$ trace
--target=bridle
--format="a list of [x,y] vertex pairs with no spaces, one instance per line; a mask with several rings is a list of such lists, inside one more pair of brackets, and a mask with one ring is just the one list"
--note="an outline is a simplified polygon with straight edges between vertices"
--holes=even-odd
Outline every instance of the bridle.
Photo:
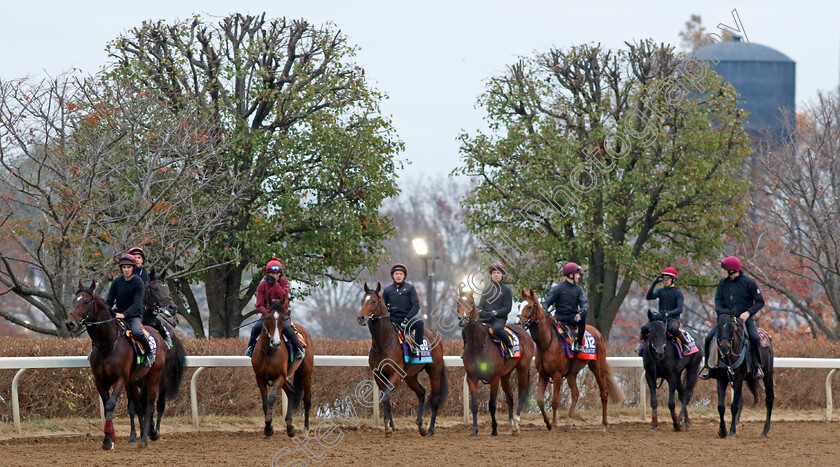
[[[735,330],[732,335],[722,340],[723,330],[727,324],[725,321],[719,325],[718,333],[717,337],[718,341],[718,354],[721,358],[720,359],[726,367],[729,378],[730,384],[734,384],[734,370],[741,366],[746,361],[747,346],[745,337],[743,335],[743,329],[738,326],[738,318],[734,315],[726,315],[732,318],[731,324]],[[734,341],[734,335],[736,331],[741,338],[741,348],[740,353],[736,361],[731,364],[729,363],[733,357],[732,350],[732,344]],[[728,342],[730,343],[727,353],[723,354],[720,346],[720,342]]]
[[[533,326],[537,326],[543,321],[550,317],[548,313],[543,310],[545,316],[535,321],[533,319],[534,313],[526,320],[522,322],[520,314],[520,324],[524,327],[530,331]],[[545,347],[541,348],[537,345],[538,350],[542,352],[549,349],[554,339],[554,335],[558,332],[554,328],[550,335],[549,341]],[[540,310],[539,304],[531,298],[525,298],[525,301],[531,306],[539,310]]]
[[[455,311],[458,315],[458,322],[460,327],[465,327],[471,323],[480,323],[479,319],[471,317],[475,312],[477,315],[477,309],[473,299],[472,305],[469,312],[467,316],[462,316],[459,312]],[[464,351],[472,354],[481,352],[485,348],[490,337],[489,329],[484,329],[484,340],[481,346],[474,349],[468,350],[465,344]]]
[[86,291],[81,292],[86,294],[91,295],[90,299],[87,303],[87,308],[82,318],[78,323],[79,325],[83,325],[86,327],[92,327],[100,325],[109,323],[117,320],[118,318],[114,317],[105,320],[97,321],[88,321],[91,311],[95,309],[96,304],[96,300],[90,293]]
[[[366,303],[370,300],[365,300],[372,296],[376,297],[376,302],[374,306],[376,307],[375,313],[367,316],[357,316],[357,322],[363,326],[369,326],[371,322],[390,317],[390,314],[385,307],[382,297],[376,292],[368,292],[363,299],[363,303]],[[375,353],[380,354],[392,344],[396,336],[396,331],[385,343],[383,347],[377,348],[372,337],[371,344],[371,348]],[[385,308],[385,312],[377,315],[376,312]]]

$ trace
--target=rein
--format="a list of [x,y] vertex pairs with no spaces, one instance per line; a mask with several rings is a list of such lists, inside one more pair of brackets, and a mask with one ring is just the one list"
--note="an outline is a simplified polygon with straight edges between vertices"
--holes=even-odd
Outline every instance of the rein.
[[[546,312],[544,316],[538,320],[534,321],[530,318],[524,322],[521,323],[524,328],[529,329],[533,326],[539,326],[540,323],[551,316]],[[553,332],[550,332],[550,337],[548,342],[546,346],[541,348],[537,343],[537,349],[541,352],[548,350],[553,342],[556,329],[554,329]]]
[[[388,349],[396,338],[396,330],[394,330],[394,334],[388,338],[383,347],[377,349],[373,335],[371,337],[371,350],[378,354],[382,354],[387,349]],[[369,316],[363,317],[363,324],[368,326],[375,321],[390,317],[390,312],[386,310],[383,314],[377,315],[373,314]],[[377,310],[383,308],[382,298],[377,293]]]

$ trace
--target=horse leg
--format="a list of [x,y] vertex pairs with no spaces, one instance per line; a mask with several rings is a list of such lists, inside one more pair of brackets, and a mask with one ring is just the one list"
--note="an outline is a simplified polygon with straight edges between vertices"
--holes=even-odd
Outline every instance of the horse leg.
[[[733,392],[733,398],[731,406],[731,411],[732,417],[730,431],[728,437],[733,438],[737,437],[736,429],[739,422],[743,406],[743,379],[740,378],[735,381]],[[747,377],[752,377],[748,375]]]
[[289,387],[288,380],[277,390],[281,390],[285,392],[287,396],[289,402],[287,407],[285,416],[286,428],[287,434],[290,438],[295,436],[296,431],[293,424],[293,416],[295,396],[293,387]]
[[545,394],[548,382],[548,379],[541,374],[539,374],[538,379],[538,394],[537,401],[546,426],[549,431],[552,429],[552,425],[549,421],[547,414],[545,410]]
[[509,373],[501,377],[501,383],[502,389],[505,394],[506,401],[508,408],[509,417],[509,421],[511,425],[511,434],[516,436],[516,425],[515,421],[513,417],[513,393],[510,384],[511,374],[513,373]]
[[477,399],[478,387],[478,380],[474,378],[468,376],[467,381],[469,389],[470,403],[470,409],[472,416],[473,426],[473,430],[470,436],[473,437],[477,436],[479,430],[478,428],[477,421],[478,403]]
[[165,391],[160,391],[157,400],[157,419],[155,424],[150,433],[150,439],[153,441],[157,441],[160,437],[160,427],[163,415],[165,409],[166,403]]
[[[441,361],[441,365],[427,366],[427,372],[429,376],[431,393],[430,394],[429,402],[432,411],[429,426],[427,432],[427,436],[434,436],[436,419],[438,411],[445,401],[447,387],[445,387],[446,381],[446,369]],[[430,367],[433,371],[429,371]]]
[[[566,380],[570,389],[571,395],[571,401],[568,414],[568,421],[567,426],[573,428],[574,428],[573,415],[574,417],[574,411],[579,398],[579,391],[576,379],[577,377],[577,373],[570,373],[566,375]],[[555,392],[559,395],[559,390]]]
[[651,413],[651,426],[650,430],[653,431],[657,430],[659,426],[657,408],[658,410],[658,403],[656,389],[657,391],[656,384],[655,373],[652,371],[646,371],[645,374],[647,384],[649,389]]
[[608,426],[607,415],[607,408],[609,396],[609,386],[605,369],[599,366],[599,362],[592,362],[588,366],[595,376],[599,389],[599,394],[602,406],[602,423],[603,431],[606,431],[606,427]]
[[[770,365],[765,363],[764,379],[766,414],[765,424],[761,435],[766,437],[770,429],[771,416],[774,404],[775,396],[774,392],[773,369]],[[767,362],[766,356],[764,361]]]
[[681,427],[679,418],[676,412],[676,408],[675,393],[679,385],[678,376],[672,371],[668,379],[669,389],[669,393],[668,406],[671,416],[673,424],[673,429],[677,432],[681,431]]
[[109,391],[110,388],[104,383],[100,383],[96,381],[97,390],[99,394],[106,412],[104,430],[104,435],[102,445],[102,450],[110,450],[114,449],[114,443],[116,439],[115,432],[113,425],[113,411],[124,383],[120,379],[114,386],[113,392]]
[[524,365],[517,370],[518,394],[518,404],[515,418],[516,428],[514,435],[518,435],[521,431],[520,422],[520,418],[521,412],[527,403],[529,394],[530,378],[530,370],[529,365],[524,367]]
[[722,438],[726,437],[725,410],[725,402],[727,382],[723,378],[719,378],[717,381],[718,405],[717,406],[719,414],[720,420],[718,435],[721,439]]
[[153,425],[155,410],[155,406],[157,399],[157,389],[159,386],[159,382],[150,382],[141,394],[141,400],[143,403],[143,422],[141,434],[141,442],[139,447],[146,448],[148,444],[148,440],[151,436]]
[[258,376],[256,378],[259,390],[260,390],[264,415],[265,424],[264,431],[264,439],[269,440],[274,433],[274,430],[272,424],[272,415],[268,400],[268,390],[267,385],[264,379]]
[[497,426],[498,427],[497,421],[495,416],[496,408],[496,399],[499,387],[500,382],[500,378],[496,376],[490,379],[490,396],[488,406],[489,411],[491,416],[492,436],[498,436]]
[[686,374],[683,386],[683,393],[681,397],[682,405],[682,410],[681,417],[683,420],[683,428],[686,432],[690,427],[690,421],[688,407],[693,396],[693,392],[698,379],[698,372],[697,367],[700,363],[698,362],[697,366],[690,365],[686,369]]
[[311,404],[312,376],[312,368],[310,367],[305,369],[303,364],[298,370],[304,372],[299,376],[302,378],[304,411],[304,426],[307,433],[309,433],[310,429],[309,420],[310,416]]
[[390,383],[384,392],[383,400],[382,398],[385,429],[386,437],[391,437],[394,431],[394,424],[392,414],[391,396],[392,392],[397,386],[401,379],[401,375],[395,371],[390,376],[388,380]]
[[126,388],[127,397],[134,407],[135,411],[137,414],[140,436],[139,442],[137,443],[137,447],[141,449],[145,448],[144,442],[146,439],[147,434],[145,422],[145,405],[141,397],[141,388],[137,385],[140,383],[129,383]]
[[128,402],[127,409],[130,419],[130,436],[128,442],[132,444],[136,443],[136,438],[135,419],[136,411],[133,403],[130,399]]
[[553,412],[552,426],[555,430],[557,427],[557,420],[558,416],[557,414],[559,407],[559,396],[563,381],[562,377],[559,378],[555,376],[553,379],[552,390],[552,397],[551,401]]
[[418,403],[416,424],[417,424],[419,433],[422,437],[426,435],[426,431],[423,425],[423,414],[426,392],[424,387],[419,383],[418,378],[419,373],[414,375],[408,376],[404,379],[409,388],[414,391],[418,399]]

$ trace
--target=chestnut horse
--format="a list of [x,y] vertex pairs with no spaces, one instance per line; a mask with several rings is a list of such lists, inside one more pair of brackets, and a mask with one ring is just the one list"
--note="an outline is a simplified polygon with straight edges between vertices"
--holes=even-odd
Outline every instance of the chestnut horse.
[[[477,415],[478,408],[477,397],[479,380],[490,384],[489,410],[492,423],[492,436],[497,436],[496,405],[496,398],[500,382],[506,397],[512,433],[515,437],[520,431],[520,414],[528,399],[530,379],[530,365],[535,352],[534,342],[525,330],[519,326],[513,325],[508,326],[518,335],[520,346],[520,357],[504,359],[499,346],[492,342],[488,327],[479,321],[477,309],[472,290],[463,290],[459,287],[458,315],[464,341],[463,361],[470,393],[470,406],[473,422],[473,430],[470,436],[476,436],[478,432]],[[509,382],[514,370],[517,374],[518,388],[518,403],[515,418],[513,414],[513,393]]]
[[311,403],[312,374],[314,367],[314,352],[312,340],[308,332],[300,324],[295,324],[296,329],[303,337],[307,346],[304,358],[290,363],[290,354],[282,334],[283,322],[286,316],[285,308],[280,300],[272,300],[263,319],[263,326],[251,358],[252,366],[261,395],[265,418],[264,439],[269,439],[274,433],[272,422],[278,387],[287,393],[289,402],[285,416],[287,436],[292,437],[296,434],[292,421],[292,414],[303,398],[305,415],[304,428],[308,434]]
[[[367,325],[371,334],[372,343],[369,353],[369,366],[373,373],[380,391],[384,393],[382,398],[385,433],[388,438],[392,435],[394,428],[390,398],[393,389],[403,380],[415,393],[418,399],[417,418],[416,423],[421,436],[433,436],[437,412],[445,401],[448,390],[445,365],[443,359],[443,349],[434,339],[434,331],[426,329],[424,334],[431,346],[432,363],[405,363],[397,332],[389,319],[389,314],[381,294],[382,284],[378,283],[375,291],[370,289],[364,284],[365,295],[361,302],[361,309],[357,318],[358,323],[363,326]],[[418,376],[421,371],[426,371],[430,379],[431,391],[429,402],[432,412],[428,432],[423,426],[423,414],[426,390],[418,381]]]
[[105,422],[102,448],[106,450],[113,449],[116,438],[113,422],[113,413],[122,391],[126,390],[128,397],[140,413],[141,440],[137,447],[142,448],[147,447],[155,406],[162,376],[166,366],[166,353],[159,350],[166,346],[155,329],[148,329],[156,343],[158,350],[154,364],[150,367],[135,364],[135,355],[131,343],[123,330],[106,306],[105,301],[94,292],[95,284],[92,280],[90,287],[83,287],[80,282],[73,303],[73,310],[64,324],[70,332],[87,329],[93,347],[90,358],[90,362],[97,390],[105,408]]
[[[166,370],[161,377],[156,407],[157,411],[157,419],[155,424],[150,430],[150,439],[156,441],[160,436],[160,427],[167,400],[173,400],[178,394],[186,362],[186,352],[182,342],[172,328],[168,328],[173,344],[171,349],[166,349]],[[169,292],[168,286],[165,281],[166,271],[157,277],[153,268],[144,291],[144,307],[156,315],[161,313],[170,317],[177,312],[177,307]],[[134,420],[136,412],[134,407],[129,399],[128,409],[131,429],[128,443],[136,442],[136,433]]]
[[[520,323],[530,332],[537,347],[535,364],[539,375],[539,389],[537,400],[546,425],[549,430],[557,427],[557,412],[559,404],[559,394],[564,376],[568,382],[572,399],[568,415],[571,422],[579,395],[577,384],[577,375],[587,364],[594,375],[598,384],[602,406],[602,424],[605,431],[607,424],[607,400],[617,403],[623,400],[623,393],[613,377],[612,371],[606,360],[606,344],[602,336],[595,327],[587,325],[586,330],[594,336],[597,360],[585,360],[567,357],[557,326],[555,319],[542,308],[533,290],[526,292],[522,289],[521,294],[525,302],[521,310]],[[544,395],[549,381],[553,382],[553,392],[552,397],[553,419],[550,424],[544,406]]]

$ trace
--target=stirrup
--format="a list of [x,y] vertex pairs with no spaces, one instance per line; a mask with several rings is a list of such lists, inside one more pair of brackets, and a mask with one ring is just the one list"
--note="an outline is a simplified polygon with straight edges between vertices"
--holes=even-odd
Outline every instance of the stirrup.
[[703,380],[708,380],[710,377],[710,367],[707,366],[709,365],[704,365],[699,374],[698,377]]
[[753,378],[756,379],[763,379],[764,375],[764,373],[760,365],[757,365],[754,371],[753,372]]
[[244,355],[248,357],[251,357],[253,353],[254,348],[249,346],[246,351]]
[[164,337],[164,341],[168,348],[171,349],[174,347],[174,344],[171,338],[167,335]]
[[296,348],[295,352],[294,353],[294,358],[297,359],[303,359],[305,356],[305,349],[303,348]]

